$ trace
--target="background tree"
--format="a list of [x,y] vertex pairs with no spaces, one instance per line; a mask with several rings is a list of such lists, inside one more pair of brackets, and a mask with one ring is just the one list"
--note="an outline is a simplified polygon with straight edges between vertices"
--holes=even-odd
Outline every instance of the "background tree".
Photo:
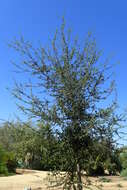
[[36,125],[29,122],[24,123],[24,122],[19,121],[17,122],[7,122],[2,125],[0,129],[0,145],[2,145],[6,151],[7,152],[13,153],[14,156],[17,161],[17,162],[21,163],[19,166],[21,165],[22,167],[34,169],[45,170],[50,170],[54,168],[59,168],[59,163],[57,164],[53,158],[52,160],[53,154],[53,153],[58,145],[57,146],[57,141],[54,136],[51,128],[49,125],[45,126],[41,124]]
[[[63,158],[63,162],[66,167],[66,176],[63,181],[63,187],[67,189],[74,189],[82,190],[83,186],[82,179],[82,171],[85,167],[85,164],[89,162],[89,159],[94,146],[94,141],[101,142],[101,139],[107,138],[110,146],[114,143],[113,136],[118,130],[117,124],[122,120],[118,115],[115,114],[116,102],[112,99],[115,88],[114,82],[112,79],[112,65],[105,60],[103,64],[102,52],[98,50],[95,39],[90,34],[83,44],[79,44],[77,40],[72,41],[70,32],[66,32],[64,23],[63,23],[60,30],[56,32],[50,47],[46,49],[42,47],[34,48],[30,42],[26,41],[22,38],[19,40],[15,40],[10,46],[20,53],[21,57],[21,62],[15,64],[18,70],[23,73],[24,79],[23,83],[16,83],[12,93],[17,100],[18,107],[26,114],[30,117],[34,117],[45,124],[50,124],[53,128],[59,142],[62,142],[61,155]],[[111,94],[110,102],[104,103]],[[28,82],[26,82],[26,78],[28,78]]]
[[125,146],[126,147],[122,147],[120,150],[120,159],[122,167],[121,176],[126,177],[127,175],[127,147]]
[[4,174],[7,175],[8,173],[7,164],[6,166],[7,160],[7,155],[3,148],[1,146],[0,149],[0,175]]

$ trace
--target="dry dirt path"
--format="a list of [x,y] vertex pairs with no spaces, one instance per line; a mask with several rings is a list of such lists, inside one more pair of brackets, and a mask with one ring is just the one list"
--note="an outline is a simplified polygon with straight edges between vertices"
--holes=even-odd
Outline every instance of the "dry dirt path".
[[25,187],[31,187],[32,189],[33,190],[38,190],[45,189],[44,179],[43,181],[43,179],[47,176],[47,172],[38,171],[34,171],[24,170],[26,171],[22,174],[14,175],[15,176],[4,177],[0,177],[0,190],[24,190]]
[[[47,172],[41,171],[37,171],[25,170],[25,172],[23,174],[6,177],[0,177],[0,190],[24,190],[25,187],[31,187],[32,189],[33,190],[46,190],[46,182],[44,179],[46,178],[47,174]],[[102,182],[102,190],[127,190],[127,180],[124,179],[118,176],[107,176],[106,179],[110,179],[110,182]],[[97,181],[101,178],[90,178],[91,181],[94,182],[97,180]],[[94,187],[93,190],[94,190],[98,189]],[[97,182],[96,185],[101,184]],[[20,173],[22,173],[21,171]]]

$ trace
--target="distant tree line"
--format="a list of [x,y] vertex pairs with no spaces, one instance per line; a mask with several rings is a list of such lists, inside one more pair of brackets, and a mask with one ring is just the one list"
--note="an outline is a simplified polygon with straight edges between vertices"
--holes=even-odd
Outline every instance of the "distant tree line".
[[[12,168],[18,167],[25,168],[51,171],[55,170],[66,171],[67,167],[69,167],[65,160],[66,160],[66,157],[63,157],[63,151],[69,151],[63,149],[64,140],[55,134],[54,134],[52,129],[50,125],[44,125],[39,123],[35,126],[30,122],[25,123],[18,122],[14,123],[4,123],[0,128],[0,139],[1,151],[5,152],[13,156],[11,161],[10,159],[10,164],[12,164]],[[91,154],[88,154],[88,158],[82,162],[82,167],[87,175],[103,175],[106,170],[108,174],[112,175],[116,174],[121,171],[122,168],[119,155],[120,153],[119,149],[114,146],[110,146],[110,142],[106,139],[98,143],[97,139],[93,141],[90,137],[87,141],[91,141]],[[6,157],[5,160],[0,162],[4,164],[7,162]],[[68,154],[67,156],[73,156]],[[9,160],[8,163],[9,165]]]

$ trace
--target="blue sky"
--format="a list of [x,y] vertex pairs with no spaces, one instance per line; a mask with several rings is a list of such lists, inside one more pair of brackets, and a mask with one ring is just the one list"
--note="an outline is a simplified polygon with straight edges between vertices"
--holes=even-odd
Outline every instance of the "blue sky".
[[118,61],[121,63],[116,66],[116,78],[118,94],[118,102],[122,109],[127,108],[127,89],[126,91],[127,81],[127,37],[127,1],[125,0],[68,0],[6,0],[2,1],[0,1],[0,118],[5,119],[12,119],[15,117],[14,114],[20,115],[15,105],[15,100],[11,96],[6,89],[6,87],[12,87],[13,84],[12,79],[16,78],[16,77],[11,64],[11,60],[16,60],[16,54],[9,49],[7,44],[15,37],[20,37],[20,35],[23,35],[25,39],[31,40],[34,43],[41,42],[42,44],[46,44],[51,36],[55,33],[56,28],[60,26],[62,16],[64,16],[68,27],[71,27],[74,34],[79,36],[79,39],[84,39],[88,31],[92,31],[96,37],[98,46],[104,50],[106,56],[113,53],[114,57],[112,60],[113,64]]

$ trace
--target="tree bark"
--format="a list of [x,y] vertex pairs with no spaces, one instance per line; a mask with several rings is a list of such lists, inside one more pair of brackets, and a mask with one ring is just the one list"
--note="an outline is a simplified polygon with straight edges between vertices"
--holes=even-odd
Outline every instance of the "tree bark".
[[81,173],[80,166],[81,165],[77,164],[77,179],[78,181],[77,186],[77,190],[83,190],[82,184]]

